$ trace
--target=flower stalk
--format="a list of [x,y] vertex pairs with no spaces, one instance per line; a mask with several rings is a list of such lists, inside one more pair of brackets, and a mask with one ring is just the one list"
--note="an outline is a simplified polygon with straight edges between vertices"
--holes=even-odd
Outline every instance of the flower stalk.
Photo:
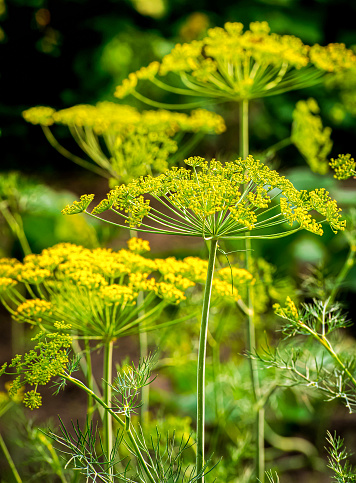
[[[209,260],[206,280],[204,293],[200,334],[198,358],[197,377],[197,443],[196,466],[196,471],[198,475],[202,472],[204,465],[205,426],[205,374],[206,352],[209,313],[213,278],[218,240],[213,238],[210,245]],[[204,475],[198,478],[197,483],[204,483]]]
[[[105,404],[107,407],[111,408],[112,389],[112,372],[113,350],[113,346],[114,342],[115,341],[111,340],[105,344],[104,349],[104,356],[103,379],[103,396]],[[104,414],[103,424],[104,438],[104,446],[106,450],[108,457],[110,458],[112,452],[113,446],[113,424],[112,415],[109,411],[105,411]],[[113,469],[112,467],[107,470],[112,474]]]
[[[265,474],[264,437],[264,407],[258,407],[256,414],[256,474],[260,481],[263,483]],[[249,131],[248,127],[249,121],[249,100],[242,100],[240,104],[240,151],[243,158],[247,157],[249,152]],[[251,353],[256,349],[256,337],[254,319],[253,287],[249,285],[247,288],[248,297],[247,330],[247,338],[248,352]],[[250,357],[249,360],[252,388],[255,405],[257,404],[260,398],[260,386],[259,382],[257,361]],[[246,269],[251,272],[251,238],[245,238],[245,249]]]

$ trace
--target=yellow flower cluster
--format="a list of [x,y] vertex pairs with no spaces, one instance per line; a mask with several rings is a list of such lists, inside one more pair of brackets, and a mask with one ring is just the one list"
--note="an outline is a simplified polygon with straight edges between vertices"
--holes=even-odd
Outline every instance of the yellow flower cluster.
[[354,159],[350,154],[341,154],[335,159],[331,158],[330,164],[331,168],[335,170],[334,176],[336,179],[343,180],[356,176],[356,163]]
[[108,134],[125,134],[144,127],[145,132],[150,132],[154,133],[163,132],[171,136],[179,131],[188,132],[223,133],[226,128],[223,118],[219,115],[204,109],[193,110],[190,115],[182,113],[161,110],[140,112],[133,107],[109,102],[99,102],[96,106],[88,105],[78,105],[65,109],[57,111],[51,108],[41,106],[31,108],[23,112],[24,119],[33,124],[49,125],[58,124],[80,128],[91,128],[97,135]]
[[312,171],[322,174],[326,174],[329,168],[327,157],[331,150],[333,144],[330,138],[331,132],[331,128],[327,127],[324,128],[321,119],[318,115],[320,111],[318,104],[314,99],[311,98],[306,101],[300,101],[296,104],[296,108],[293,113],[293,123],[291,139],[308,163]]
[[16,281],[13,280],[13,279],[5,277],[0,277],[0,292],[6,292],[8,289],[17,285]]
[[99,296],[102,297],[105,302],[109,305],[123,305],[130,304],[134,305],[136,303],[136,299],[138,295],[138,292],[133,290],[132,286],[127,286],[115,284],[110,285],[102,287],[99,292]]
[[[177,44],[170,53],[163,58],[161,64],[154,62],[129,76],[116,90],[115,97],[122,98],[135,91],[139,80],[145,79],[155,82],[157,75],[164,76],[172,72],[179,75],[187,88],[203,96],[238,100],[254,98],[312,85],[319,81],[324,73],[345,71],[355,65],[356,56],[342,44],[330,44],[325,47],[318,45],[310,47],[294,36],[271,33],[267,22],[254,22],[250,24],[250,29],[245,31],[241,23],[226,23],[224,28],[209,28],[207,37],[201,40],[183,44]],[[165,88],[160,80],[157,85]]]
[[157,290],[156,292],[158,296],[172,304],[178,304],[184,300],[186,299],[184,292],[183,292],[177,288],[174,284],[163,282],[161,282],[157,284]]
[[2,277],[15,279],[21,271],[22,269],[22,265],[17,259],[9,258],[4,258],[0,259],[0,276]]
[[[178,150],[177,140],[171,138],[178,133],[214,133],[219,134],[225,131],[225,123],[221,116],[203,109],[195,109],[190,115],[162,110],[140,112],[133,107],[107,102],[100,102],[96,106],[86,105],[78,105],[57,112],[50,108],[38,107],[31,108],[23,113],[24,118],[30,122],[44,126],[48,126],[52,124],[62,124],[68,126],[72,135],[81,148],[89,157],[112,177],[111,184],[122,182],[127,182],[136,177],[142,176],[148,173],[165,171],[168,167],[168,158]],[[107,146],[107,151],[102,149],[103,142]],[[98,135],[102,136],[102,141],[98,139]],[[47,112],[48,116],[44,116],[43,112]]]
[[138,254],[144,253],[150,251],[150,248],[149,241],[141,239],[136,237],[132,237],[127,241],[128,249],[132,252]]
[[36,267],[32,268],[32,264],[26,264],[25,262],[25,264],[22,271],[21,272],[17,277],[18,281],[33,284],[39,284],[43,282],[46,278],[50,277],[51,273],[51,271],[47,269],[44,269]]
[[233,280],[234,284],[242,284],[249,283],[253,284],[255,280],[254,280],[253,276],[250,272],[245,269],[233,266],[231,267],[225,267],[217,271],[217,277],[229,283]]
[[[244,160],[240,159],[224,164],[214,159],[209,163],[201,158],[189,158],[185,163],[193,166],[193,170],[173,167],[164,174],[157,177],[148,176],[140,178],[126,185],[119,186],[109,192],[107,198],[103,200],[92,211],[96,216],[109,208],[122,217],[132,227],[139,227],[145,217],[145,224],[153,232],[162,232],[146,223],[158,221],[172,230],[163,231],[168,234],[179,234],[208,237],[226,238],[247,230],[252,230],[266,226],[270,220],[275,220],[277,215],[267,219],[264,214],[271,201],[270,192],[276,188],[280,194],[280,222],[298,223],[300,227],[319,235],[323,234],[321,224],[315,220],[310,212],[315,211],[324,216],[334,232],[345,229],[345,221],[341,220],[340,210],[325,190],[298,191],[290,181],[251,156]],[[145,198],[146,193],[158,199],[167,206],[171,205],[172,212],[180,217],[168,220],[163,213],[160,218],[156,209],[151,216],[150,200]],[[64,215],[78,210],[78,201],[76,205],[68,205],[63,211]]]
[[32,124],[40,124],[45,126],[49,126],[54,123],[53,116],[54,112],[55,114],[55,109],[49,107],[43,106],[39,106],[27,110],[23,112],[23,116],[26,121]]
[[52,308],[53,308],[51,303],[45,300],[39,299],[30,299],[18,306],[14,316],[15,319],[21,322],[27,322],[31,323],[36,322],[42,323],[43,318],[52,316],[53,313]]
[[[7,288],[19,282],[27,282],[32,298],[25,301],[18,291],[12,289],[11,296],[16,308],[13,315],[16,320],[40,325],[44,329],[50,331],[57,327],[57,320],[65,320],[77,335],[95,337],[102,340],[134,332],[140,307],[135,307],[139,291],[146,291],[146,296],[141,303],[151,319],[157,305],[157,315],[166,304],[177,304],[186,299],[185,290],[195,285],[195,281],[181,275],[179,265],[177,271],[169,274],[160,273],[158,266],[164,266],[164,260],[154,260],[144,257],[137,252],[148,251],[150,247],[147,241],[135,238],[128,242],[129,250],[122,249],[116,252],[102,248],[90,249],[65,243],[46,249],[41,254],[26,256],[23,264],[16,262],[20,267],[11,277],[0,277],[0,283]],[[0,262],[0,266],[8,273],[9,264]]]
[[64,276],[67,276],[71,280],[79,287],[83,287],[88,290],[97,290],[101,288],[106,286],[108,283],[102,275],[98,273],[96,273],[91,270],[82,269],[81,271],[77,271],[70,273],[65,273]]
[[282,308],[280,304],[274,304],[273,307],[274,310],[277,315],[287,319],[290,319],[296,322],[298,322],[300,317],[297,309],[294,302],[293,302],[289,296],[288,296],[286,300],[285,307]]

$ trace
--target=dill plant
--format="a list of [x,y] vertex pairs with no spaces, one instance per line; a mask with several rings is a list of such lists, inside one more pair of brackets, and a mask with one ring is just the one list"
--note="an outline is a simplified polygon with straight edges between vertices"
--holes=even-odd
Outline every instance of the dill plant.
[[[356,55],[343,44],[315,45],[311,46],[305,45],[297,36],[273,34],[267,22],[252,22],[246,31],[241,23],[227,22],[223,28],[217,27],[209,29],[206,38],[178,45],[159,62],[154,62],[129,75],[116,89],[115,96],[122,99],[130,94],[146,104],[159,108],[188,109],[203,105],[226,102],[238,103],[240,117],[239,150],[242,157],[247,158],[249,151],[249,103],[254,100],[319,84],[327,76],[331,84],[346,76],[353,77]],[[293,142],[301,151],[314,171],[326,173],[327,167],[326,156],[330,147],[329,130],[321,127],[315,106],[310,103],[297,106],[292,137],[279,143],[271,148],[273,152]],[[202,98],[198,100],[168,104],[149,99],[141,93],[141,86],[148,81],[163,90],[178,96]],[[256,466],[259,479],[264,480],[263,409],[259,409],[256,419],[257,444],[256,449]],[[248,326],[248,347],[251,352],[255,347],[255,329],[253,317],[253,289],[249,295]],[[300,136],[301,132],[298,127],[298,111],[307,110],[310,127],[307,138],[311,141],[306,143]],[[256,403],[260,392],[256,363],[251,359],[251,375]],[[246,237],[246,268],[251,266],[251,239]],[[314,132],[314,142],[309,139]]]
[[[166,259],[148,259],[141,254],[150,250],[148,241],[132,237],[128,242],[128,250],[123,249],[117,252],[107,249],[90,249],[70,244],[60,244],[44,250],[38,255],[27,255],[22,263],[9,259],[0,259],[0,299],[16,321],[37,326],[44,334],[51,333],[59,320],[65,320],[68,325],[67,329],[73,340],[73,347],[81,351],[78,340],[84,340],[85,345],[86,361],[82,366],[89,390],[102,397],[92,373],[89,341],[95,342],[97,347],[104,346],[103,391],[103,400],[109,408],[113,398],[112,361],[113,350],[121,337],[168,326],[192,317],[191,313],[179,319],[159,322],[163,309],[169,304],[177,305],[185,300],[187,290],[204,280],[208,263],[196,257],[190,257],[180,260],[170,257]],[[214,285],[215,295],[236,301],[241,297],[237,289],[232,291],[225,269],[218,272]],[[112,416],[105,410],[101,410],[105,431],[104,446],[108,455],[113,450]],[[40,405],[40,397],[35,389],[23,402],[32,409]],[[252,275],[243,269],[235,269],[235,276],[241,284],[252,282]],[[92,417],[95,401],[89,392],[88,417]],[[30,298],[24,298],[21,288],[24,284]],[[146,296],[139,301],[138,293],[143,292]]]
[[[109,192],[107,198],[103,200],[89,212],[88,207],[95,195],[83,195],[80,201],[76,201],[63,210],[63,214],[75,214],[85,212],[95,217],[102,217],[102,213],[109,210],[121,219],[121,223],[108,222],[114,225],[158,234],[194,236],[210,241],[210,248],[202,311],[198,358],[197,407],[197,473],[201,473],[204,463],[205,389],[205,370],[206,348],[210,302],[218,243],[224,240],[247,239],[274,239],[288,235],[302,229],[308,230],[318,235],[323,235],[322,225],[312,216],[311,212],[317,212],[323,217],[321,221],[327,222],[335,233],[345,228],[345,221],[341,220],[340,210],[324,189],[319,189],[309,192],[296,190],[291,182],[259,161],[250,156],[245,159],[223,164],[213,159],[210,163],[199,157],[193,157],[186,160],[186,164],[192,168],[174,168],[157,177],[148,176],[140,178],[126,185],[119,186]],[[146,197],[147,193],[161,205],[159,209],[155,208]],[[258,233],[265,228],[272,229],[272,233]],[[279,203],[273,204],[271,199],[279,196]]]
[[[155,107],[170,108],[191,108],[209,102],[238,102],[240,106],[240,151],[242,158],[234,162],[223,164],[215,160],[208,162],[198,156],[185,161],[192,169],[172,168],[158,177],[142,176],[112,190],[105,199],[89,213],[88,207],[94,195],[82,195],[81,200],[63,210],[67,214],[86,212],[98,218],[108,209],[120,217],[121,222],[111,224],[150,233],[195,236],[210,242],[210,248],[203,302],[198,360],[197,458],[196,475],[191,481],[204,482],[205,461],[204,454],[205,360],[209,312],[217,249],[223,240],[245,239],[247,255],[253,239],[274,239],[305,229],[317,235],[323,235],[321,222],[327,222],[335,233],[345,227],[335,202],[323,188],[309,192],[296,190],[289,181],[249,155],[248,111],[251,100],[318,84],[326,74],[335,75],[347,73],[355,63],[355,55],[341,44],[306,46],[296,37],[271,34],[267,22],[254,22],[244,33],[242,24],[227,23],[224,28],[210,29],[205,39],[178,46],[159,63],[154,63],[131,74],[116,91],[116,97],[122,98],[129,94]],[[79,143],[97,164],[103,163],[109,172],[112,166],[106,165],[96,135],[101,133],[84,123],[72,121],[73,107],[67,121],[48,107],[41,111],[28,111],[25,115],[29,121],[44,125],[51,143],[69,157],[73,156],[61,148],[49,133],[47,127],[53,123],[56,115],[59,122],[70,125]],[[301,146],[301,150],[314,170],[326,170],[325,159],[330,146],[328,129],[322,130],[315,105],[310,103],[297,106],[296,114],[307,107],[317,134],[323,134],[315,145]],[[163,104],[144,97],[137,88],[141,80],[147,80],[171,93],[204,98],[204,100],[172,105]],[[257,475],[263,482],[264,470],[263,439],[263,409],[259,408],[256,421],[257,433]],[[250,290],[248,343],[250,350],[255,347],[255,331],[253,319],[253,294]],[[260,398],[258,377],[255,364],[251,358],[251,376],[255,403]],[[334,166],[346,164],[348,176],[354,172],[353,160],[347,155]],[[184,88],[162,82],[161,77],[177,75]],[[296,117],[292,141],[298,146],[297,121]],[[12,279],[3,282],[6,291],[13,289]],[[82,388],[98,402],[96,394],[88,388]],[[114,417],[109,405],[101,402],[101,406]],[[138,177],[143,173],[131,171],[127,177]],[[146,475],[150,481],[155,481],[146,465]],[[316,211],[322,216],[321,221],[313,218]],[[160,209],[150,202],[151,197],[160,205]],[[162,162],[157,172],[164,171],[165,166]],[[247,268],[251,267],[251,259],[247,256]],[[268,477],[272,482],[274,478],[271,472]],[[67,380],[75,381],[69,373]],[[148,160],[152,155],[146,150]],[[80,159],[72,159],[83,165]]]

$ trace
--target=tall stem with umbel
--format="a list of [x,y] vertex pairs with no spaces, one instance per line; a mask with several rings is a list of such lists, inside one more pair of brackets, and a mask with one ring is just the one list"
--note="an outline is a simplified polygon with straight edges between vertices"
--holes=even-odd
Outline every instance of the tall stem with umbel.
[[[256,416],[256,474],[260,481],[263,483],[264,479],[265,466],[264,461],[264,408],[258,408]],[[242,158],[246,158],[249,154],[248,111],[249,103],[247,99],[240,102],[240,150]],[[248,289],[248,325],[247,329],[248,349],[249,353],[252,353],[256,347],[254,315],[253,288],[249,284]],[[249,357],[249,359],[252,387],[254,400],[256,408],[260,395],[260,387],[258,373],[257,361]],[[251,273],[252,267],[252,259],[250,254],[251,250],[251,238],[245,238],[246,262],[246,267]]]
[[[218,242],[215,238],[211,240],[207,276],[205,286],[203,303],[199,345],[197,376],[197,445],[196,470],[198,475],[202,472],[204,465],[205,424],[205,370],[206,350],[209,314],[211,294],[216,255]],[[197,483],[204,483],[204,476],[197,479]]]

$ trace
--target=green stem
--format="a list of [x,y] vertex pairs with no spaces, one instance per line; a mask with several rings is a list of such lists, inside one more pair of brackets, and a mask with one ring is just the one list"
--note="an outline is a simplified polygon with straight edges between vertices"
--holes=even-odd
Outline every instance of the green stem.
[[[200,334],[198,358],[197,379],[197,444],[196,467],[197,475],[202,472],[204,465],[204,453],[205,433],[204,429],[205,423],[205,373],[206,351],[208,324],[211,294],[216,255],[218,240],[213,238],[211,241],[208,266],[207,275],[204,293]],[[204,483],[204,476],[202,476],[197,479],[197,483]]]
[[11,469],[15,479],[16,483],[22,483],[22,480],[17,470],[10,454],[3,438],[1,434],[0,435],[0,446]]
[[[264,444],[264,408],[258,408],[256,415],[256,475],[262,483],[264,482],[265,467]],[[242,100],[240,104],[240,150],[242,158],[246,158],[249,153],[249,131],[248,126],[249,118],[248,107],[249,100]],[[248,325],[247,330],[248,350],[251,354],[256,348],[256,343],[254,317],[253,289],[249,284],[248,289]],[[257,360],[250,357],[249,360],[252,388],[255,405],[260,397],[260,388],[258,374]],[[252,273],[252,257],[250,256],[251,246],[251,238],[245,238],[246,262],[246,269]]]
[[261,155],[264,161],[265,162],[273,158],[276,152],[283,148],[288,146],[292,144],[292,138],[288,137],[276,143],[265,150]]
[[[112,365],[113,347],[114,341],[111,340],[105,344],[104,349],[104,357],[103,380],[103,398],[106,406],[111,408],[112,388],[111,389],[112,379]],[[104,416],[103,423],[104,445],[109,459],[112,453],[113,445],[113,429],[112,424],[113,424],[111,412],[105,411]],[[113,468],[109,468],[109,473],[112,475]]]
[[[126,431],[126,425],[116,413],[98,396],[92,391],[88,388],[82,382],[75,378],[69,375],[64,373],[63,376],[65,379],[73,383],[78,387],[85,391],[89,395],[102,407],[104,411],[110,415],[119,425],[121,429]],[[142,466],[150,483],[156,483],[150,471],[147,463],[143,457],[139,447],[136,441],[131,429],[129,428],[127,432],[128,437],[135,451],[135,454]]]
[[29,244],[24,231],[22,218],[19,213],[12,214],[8,207],[0,206],[0,210],[4,218],[7,223],[13,234],[18,240],[20,244],[22,250],[25,256],[26,256],[32,253],[32,251]]
[[[87,357],[82,357],[82,351],[80,346],[78,340],[72,338],[72,347],[75,354],[80,356],[79,362],[83,373],[90,389],[100,397],[101,397],[100,391],[98,386],[93,376],[91,369],[89,374],[88,361]],[[104,412],[99,405],[98,409],[101,420],[103,420]],[[85,339],[86,346],[89,345],[89,340]],[[91,359],[89,360],[90,364],[91,364]],[[89,376],[91,380],[89,383]],[[89,404],[89,398],[88,400],[88,406]]]
[[[142,404],[141,409],[141,425],[143,425],[148,414],[149,408],[149,385],[145,385],[141,390],[141,400]],[[147,360],[148,352],[148,340],[146,331],[139,331],[140,354],[140,358],[142,362],[146,358]]]
[[323,345],[325,349],[326,349],[335,361],[341,368],[343,371],[349,378],[352,382],[356,389],[356,379],[353,375],[341,360],[338,355],[334,350],[329,341],[324,335],[320,335],[311,328],[303,323],[299,324],[310,333],[319,343]]
[[85,160],[84,160],[78,156],[74,155],[60,144],[54,136],[48,126],[41,126],[45,136],[50,144],[62,155],[71,161],[82,167],[91,171],[103,177],[109,178],[108,173],[104,170]]
[[[87,371],[86,377],[89,389],[93,390],[94,386],[93,385],[93,381],[92,366],[91,359],[90,344],[88,339],[85,339],[84,344],[85,342],[85,357],[86,361]],[[94,401],[90,395],[88,395],[87,404],[87,411],[88,423],[92,420],[95,409]]]

